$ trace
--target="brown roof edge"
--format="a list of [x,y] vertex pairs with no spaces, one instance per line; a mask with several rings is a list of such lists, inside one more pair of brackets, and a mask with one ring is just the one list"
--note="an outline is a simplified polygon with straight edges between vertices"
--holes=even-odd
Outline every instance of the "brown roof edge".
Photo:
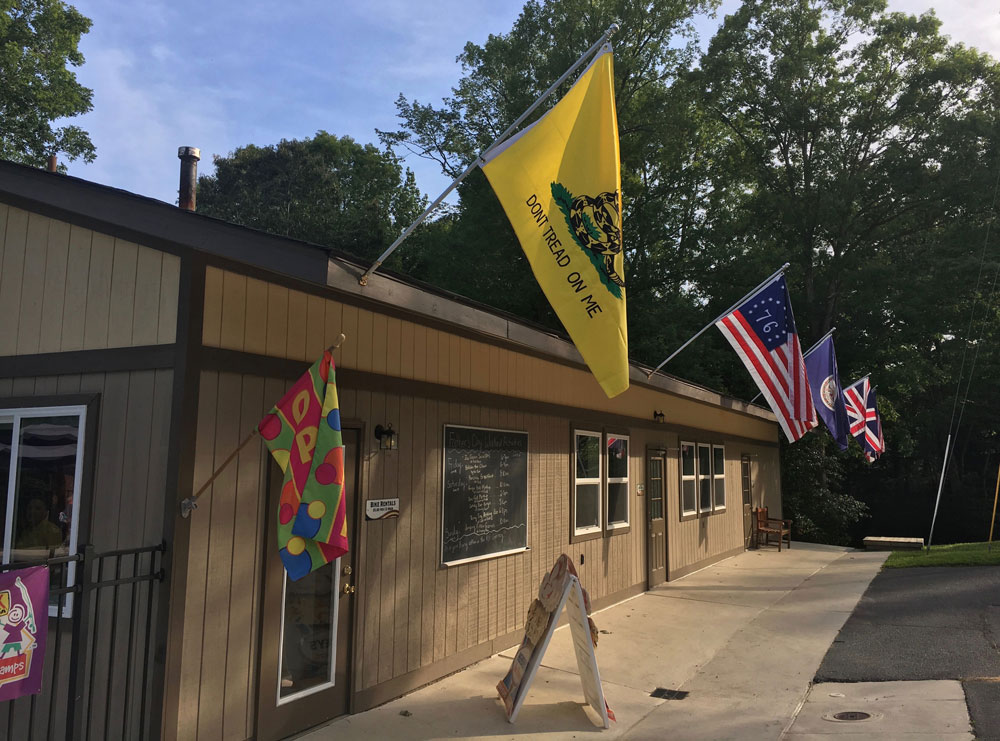
[[[321,246],[271,234],[182,209],[162,201],[69,175],[55,175],[35,168],[0,160],[0,201],[174,253],[180,247],[214,255],[317,285],[326,285],[344,294],[355,295],[457,326],[515,345],[523,346],[563,364],[586,368],[581,357],[569,339],[471,300],[385,271],[371,276],[365,288],[357,283],[365,268],[355,258]],[[772,411],[663,373],[647,379],[646,368],[630,362],[630,382],[772,422],[777,422]]]
[[[429,292],[397,276],[379,273],[369,276],[367,286],[358,285],[358,279],[365,269],[350,261],[332,257],[328,261],[327,285],[340,293],[361,297],[478,333],[484,336],[523,346],[563,364],[586,368],[583,358],[569,339],[474,305],[468,302]],[[659,373],[647,379],[647,368],[630,361],[630,383],[665,392],[775,423],[777,419],[770,410],[666,374]]]

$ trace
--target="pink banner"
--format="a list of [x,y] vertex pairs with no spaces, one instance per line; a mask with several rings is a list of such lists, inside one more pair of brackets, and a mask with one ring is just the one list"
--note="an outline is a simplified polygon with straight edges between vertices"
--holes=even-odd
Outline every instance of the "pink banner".
[[47,566],[38,566],[4,573],[0,573],[0,701],[10,700],[21,696],[41,693],[48,620],[49,572]]

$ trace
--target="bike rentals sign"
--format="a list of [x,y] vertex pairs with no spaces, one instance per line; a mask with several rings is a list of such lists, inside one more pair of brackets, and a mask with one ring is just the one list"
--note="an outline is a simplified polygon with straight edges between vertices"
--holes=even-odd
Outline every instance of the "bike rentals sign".
[[41,693],[48,619],[49,572],[47,566],[38,566],[0,574],[0,701],[10,700],[21,696]]

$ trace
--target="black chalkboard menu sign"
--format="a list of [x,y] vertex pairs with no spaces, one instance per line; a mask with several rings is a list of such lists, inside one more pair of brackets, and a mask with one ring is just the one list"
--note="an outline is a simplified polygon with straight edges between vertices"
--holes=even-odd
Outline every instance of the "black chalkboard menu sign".
[[442,562],[448,565],[525,550],[527,546],[527,479],[528,435],[524,432],[446,425],[444,429],[444,453],[442,519]]

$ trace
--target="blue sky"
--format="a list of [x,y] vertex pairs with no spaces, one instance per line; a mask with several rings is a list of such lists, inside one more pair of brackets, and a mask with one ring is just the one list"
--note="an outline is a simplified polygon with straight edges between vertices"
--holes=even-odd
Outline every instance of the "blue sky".
[[[505,0],[437,0],[433,3],[381,0],[354,3],[307,0],[273,3],[173,0],[82,0],[72,3],[94,23],[80,44],[87,63],[76,71],[81,82],[94,90],[94,111],[74,121],[89,131],[98,151],[94,164],[69,163],[69,174],[175,203],[178,177],[177,146],[190,145],[202,148],[201,172],[210,171],[212,154],[225,154],[244,144],[272,144],[283,138],[304,138],[321,129],[365,143],[377,143],[376,129],[397,128],[394,103],[399,93],[424,102],[438,102],[462,76],[455,59],[467,40],[482,44],[490,33],[507,33],[524,3]],[[938,14],[951,38],[1000,56],[1000,14],[995,0],[938,0]],[[410,159],[420,188],[433,199],[448,183],[433,165]],[[889,0],[892,9],[919,13],[935,4],[929,0]],[[703,34],[710,35],[714,21],[699,23]],[[739,5],[735,0],[725,0],[722,13]]]

